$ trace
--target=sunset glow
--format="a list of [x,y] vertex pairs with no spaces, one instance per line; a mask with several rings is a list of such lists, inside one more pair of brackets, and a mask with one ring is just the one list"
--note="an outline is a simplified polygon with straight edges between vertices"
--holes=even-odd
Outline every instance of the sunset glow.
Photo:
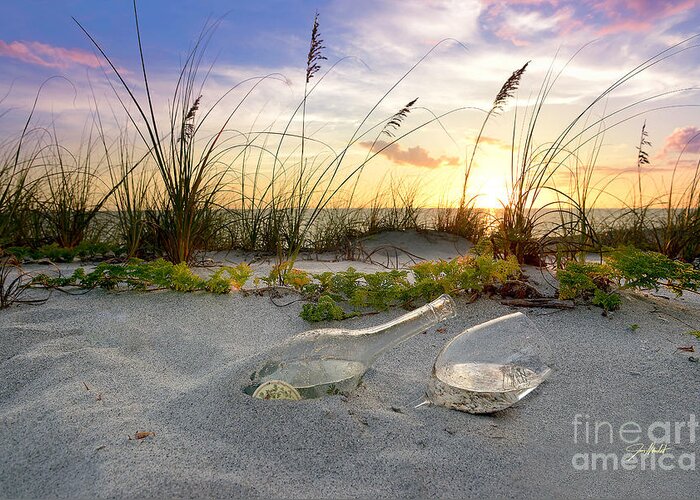
[[[516,94],[485,124],[468,190],[480,206],[497,206],[506,199],[512,158],[522,154],[524,124],[550,67],[559,75],[544,104],[533,138],[535,148],[551,143],[569,123],[612,83],[646,59],[693,35],[700,24],[700,3],[695,0],[683,0],[661,3],[644,0],[604,1],[524,0],[505,2],[490,0],[345,2],[340,0],[247,3],[212,0],[198,3],[160,0],[139,3],[140,21],[152,92],[158,98],[157,114],[164,114],[174,88],[180,62],[207,19],[219,19],[203,64],[212,66],[208,81],[202,89],[202,109],[210,109],[224,92],[249,77],[278,74],[255,89],[235,117],[235,130],[283,124],[303,95],[305,58],[314,11],[319,10],[324,58],[314,83],[332,67],[307,102],[305,131],[320,142],[341,149],[373,106],[382,100],[365,125],[379,127],[356,142],[346,158],[350,170],[371,152],[380,151],[362,172],[356,192],[371,199],[379,179],[388,175],[421,185],[420,199],[427,206],[454,205],[460,198],[465,167],[484,117],[503,82],[527,61],[531,61]],[[1,132],[7,136],[18,133],[41,84],[35,122],[39,127],[54,123],[66,143],[79,144],[88,115],[98,106],[105,127],[117,131],[126,121],[109,83],[115,77],[70,16],[75,17],[97,39],[130,83],[142,89],[131,2],[103,3],[77,0],[43,3],[40,10],[27,3],[7,4],[0,43],[3,86],[7,95],[2,104]],[[600,197],[599,205],[622,206],[635,179],[640,128],[646,119],[651,163],[642,172],[650,198],[662,194],[675,164],[681,177],[693,169],[700,151],[697,90],[700,83],[700,52],[692,41],[679,53],[644,70],[592,108],[585,123],[593,122],[605,113],[642,102],[608,120],[595,167],[594,181],[607,184],[610,196]],[[391,143],[386,135],[377,134],[384,120],[417,96],[418,101],[401,126],[401,134],[453,109],[464,108]],[[418,60],[432,50],[431,54],[396,87],[391,88]],[[212,112],[214,123],[228,112],[220,106]],[[594,141],[577,152],[589,156]],[[295,133],[301,130],[299,116],[291,123]]]

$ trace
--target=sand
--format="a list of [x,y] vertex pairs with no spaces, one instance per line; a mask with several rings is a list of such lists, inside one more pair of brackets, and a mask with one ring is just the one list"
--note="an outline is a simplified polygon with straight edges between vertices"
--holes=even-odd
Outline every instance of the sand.
[[[433,359],[447,340],[468,327],[513,311],[486,297],[471,304],[457,297],[459,316],[447,322],[445,331],[428,330],[381,357],[354,394],[299,402],[254,400],[240,391],[248,373],[267,348],[311,327],[298,316],[300,304],[280,308],[259,296],[94,291],[80,297],[55,293],[45,305],[14,307],[0,314],[0,497],[531,497],[697,497],[698,472],[675,469],[592,470],[577,470],[571,465],[575,454],[622,453],[627,445],[615,434],[612,445],[603,431],[598,443],[580,436],[575,444],[573,420],[609,422],[614,428],[633,420],[645,431],[653,422],[686,421],[699,409],[700,367],[676,347],[692,345],[700,351],[700,341],[682,332],[700,328],[700,307],[697,302],[626,294],[622,310],[606,319],[596,307],[561,311],[523,310],[548,337],[557,354],[556,374],[518,404],[493,416],[477,416],[437,407],[414,407],[423,397]],[[687,427],[667,451],[676,456],[698,453]],[[402,314],[396,310],[343,322],[344,327],[355,328],[377,324]],[[329,259],[302,261],[305,266],[340,269],[360,264]],[[449,240],[430,244],[448,257]],[[156,433],[140,441],[127,438],[139,431]],[[424,244],[421,236],[414,236],[414,251]],[[534,279],[542,283],[544,277],[531,270]]]

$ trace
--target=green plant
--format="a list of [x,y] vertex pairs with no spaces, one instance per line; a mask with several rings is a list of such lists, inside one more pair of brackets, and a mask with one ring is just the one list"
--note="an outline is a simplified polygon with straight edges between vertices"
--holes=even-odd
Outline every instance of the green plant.
[[240,289],[253,272],[246,263],[221,268],[208,278],[203,278],[195,274],[185,263],[173,264],[163,259],[147,262],[135,258],[124,264],[99,263],[93,271],[87,273],[84,268],[79,268],[67,277],[53,277],[43,274],[36,276],[32,282],[36,285],[53,288],[75,287],[85,289],[103,288],[109,290],[113,290],[121,286],[137,290],[148,290],[169,289],[182,292],[207,291],[220,294],[229,293],[233,290]]
[[372,308],[376,310],[385,310],[391,306],[398,305],[404,302],[408,299],[406,292],[409,286],[407,278],[407,272],[394,270],[386,272],[368,273],[360,273],[350,266],[347,271],[335,273],[327,272],[313,276],[319,283],[308,286],[308,291],[318,294],[327,295],[335,300],[347,302],[353,306],[356,311],[365,308]]
[[387,309],[391,306],[400,304],[406,301],[406,292],[410,286],[405,271],[392,270],[386,272],[366,273],[362,276],[366,286],[361,286],[357,288],[349,299],[349,303],[357,309],[368,308],[378,311],[382,311]]
[[597,306],[603,308],[604,312],[605,313],[619,309],[621,302],[621,298],[619,294],[615,292],[607,293],[600,289],[596,289],[591,303]]
[[[29,229],[33,226],[29,222],[34,206],[34,202],[38,184],[36,179],[32,179],[32,172],[41,164],[42,146],[36,132],[30,128],[41,90],[41,88],[35,98],[28,116],[18,137],[0,142],[0,247],[32,244],[38,235],[32,235]],[[4,116],[5,112],[1,112],[0,117]]]
[[557,271],[557,278],[559,282],[559,298],[563,300],[575,299],[580,297],[586,299],[591,298],[597,289],[608,290],[615,276],[614,271],[611,267],[603,264],[591,263],[584,263],[573,261],[568,261],[564,268]]
[[252,274],[252,270],[247,263],[242,263],[236,266],[225,266],[216,271],[207,281],[205,286],[208,291],[221,294],[228,293],[232,290],[238,290],[243,287]]
[[605,259],[624,282],[623,288],[646,289],[653,289],[658,290],[660,286],[666,286],[680,296],[684,290],[697,292],[700,288],[700,270],[695,269],[692,265],[681,261],[673,260],[660,253],[638,250],[631,247],[626,247],[613,252]]
[[45,258],[55,262],[71,262],[78,256],[84,259],[95,258],[99,256],[103,257],[109,252],[116,254],[121,253],[122,247],[102,242],[88,242],[84,241],[73,248],[69,248],[61,247],[56,243],[41,246],[35,249],[26,246],[18,247],[9,247],[5,249],[5,254],[14,256],[18,260],[22,260],[27,258],[36,259],[41,259]]
[[63,247],[56,243],[51,243],[53,244],[40,246],[33,254],[36,258],[46,258],[53,262],[71,262],[77,254],[76,249]]
[[694,336],[699,339],[700,339],[700,331],[698,330],[694,330],[686,332],[688,334]]
[[173,266],[170,277],[170,288],[182,292],[190,292],[206,288],[204,279],[195,274],[183,261]]
[[12,256],[18,261],[21,261],[28,258],[33,258],[32,253],[32,249],[26,246],[15,246],[11,247],[4,248],[5,255]]
[[312,277],[309,273],[294,268],[292,261],[286,261],[274,265],[270,271],[267,277],[261,279],[270,286],[279,285],[289,286],[301,292],[311,281]]
[[[217,216],[220,198],[231,163],[224,162],[222,157],[238,149],[245,151],[245,142],[231,144],[240,134],[229,130],[235,114],[249,95],[265,77],[250,79],[230,89],[213,101],[214,105],[204,113],[199,113],[202,98],[201,91],[209,72],[201,72],[200,67],[207,44],[217,25],[213,22],[205,26],[185,60],[176,81],[167,120],[160,120],[153,111],[157,107],[149,83],[137,9],[135,0],[133,6],[139,58],[146,97],[140,98],[138,93],[96,40],[81,23],[74,19],[113,72],[124,96],[115,91],[130,121],[145,146],[158,174],[160,191],[153,210],[148,212],[150,222],[155,232],[155,241],[161,252],[173,263],[191,262],[197,250],[204,248],[219,228],[220,220]],[[230,107],[213,135],[200,146],[197,141],[201,130],[216,107],[236,88],[250,81],[254,81],[253,86],[238,104]],[[124,101],[130,101],[136,111],[131,111]]]
[[346,314],[342,308],[335,301],[331,296],[324,294],[319,297],[317,303],[310,303],[304,304],[300,313],[300,317],[310,322],[327,321],[333,321],[342,320],[355,315],[356,314]]
[[[660,229],[654,231],[658,251],[672,259],[681,258],[687,261],[691,261],[700,255],[700,158],[697,162],[690,178],[680,176],[679,165],[683,156],[692,144],[700,138],[700,133],[692,135],[683,147],[674,165],[665,209],[666,217],[659,225]],[[677,184],[685,185],[685,189],[678,191]]]
[[[335,273],[327,272],[312,276],[317,282],[305,284],[301,292],[309,299],[318,297],[318,304],[305,304],[301,317],[313,322],[317,317],[324,320],[339,319],[357,314],[364,310],[382,311],[394,306],[409,306],[416,301],[430,301],[445,293],[456,294],[465,292],[480,293],[486,286],[501,284],[520,275],[521,271],[516,259],[496,260],[490,255],[478,255],[457,258],[450,261],[428,261],[412,266],[413,282],[409,280],[408,271],[396,270],[372,273],[361,273],[350,267],[347,271]],[[346,313],[336,302],[346,302],[353,307],[353,313]]]
[[636,323],[634,323],[629,325],[629,329],[633,332],[637,331],[640,327],[640,325]]
[[318,281],[318,286],[320,291],[332,293],[341,300],[348,300],[361,285],[360,283],[365,275],[356,271],[353,267],[349,267],[346,271],[334,273],[332,272],[325,272],[314,276]]
[[[553,247],[562,253],[562,246],[572,246],[568,253],[576,253],[585,249],[589,238],[593,236],[588,219],[589,211],[587,203],[579,204],[589,197],[566,192],[556,186],[556,176],[563,168],[572,171],[571,165],[582,161],[588,147],[593,146],[589,167],[594,169],[595,159],[602,144],[600,138],[608,131],[646,112],[667,107],[639,109],[674,93],[688,92],[688,89],[665,92],[643,98],[631,104],[610,111],[606,109],[599,113],[598,107],[605,104],[611,95],[639,74],[667,59],[694,47],[694,37],[689,37],[647,59],[623,75],[604,90],[570,121],[554,139],[538,146],[534,143],[543,114],[544,105],[558,79],[573,57],[557,73],[552,66],[548,70],[533,104],[525,114],[522,126],[523,131],[516,146],[517,114],[513,121],[513,151],[511,157],[510,194],[503,207],[503,215],[497,218],[492,239],[495,251],[501,256],[515,255],[520,263],[543,264],[543,258]],[[549,221],[552,215],[560,215],[561,223],[552,225]],[[553,201],[543,200],[543,193],[551,193],[557,198]],[[589,182],[583,187],[587,192],[591,187]],[[582,180],[586,183],[587,173],[582,173]]]
[[592,298],[592,303],[610,311],[617,309],[621,302],[619,295],[613,289],[658,289],[663,286],[670,289],[680,296],[685,291],[697,292],[700,288],[700,272],[691,265],[680,261],[676,261],[656,252],[643,251],[630,247],[625,247],[611,252],[607,255],[603,264],[569,261],[564,268],[557,271],[557,277],[559,281],[559,295],[560,299]]
[[440,206],[436,209],[433,222],[433,226],[436,230],[461,236],[473,242],[485,241],[489,230],[488,219],[486,213],[482,210],[475,208],[472,201],[469,201],[466,206],[454,208],[445,206]]
[[[47,233],[49,240],[64,248],[73,248],[83,242],[101,210],[115,191],[120,187],[125,177],[115,178],[112,186],[108,186],[102,178],[110,154],[97,115],[91,118],[92,122],[89,126],[87,135],[81,138],[81,145],[75,154],[62,144],[54,127],[52,134],[52,144],[44,151],[45,170],[39,182],[36,197],[37,209],[42,221],[42,227]],[[96,126],[99,133],[95,133]]]
[[129,258],[137,256],[142,249],[144,236],[147,229],[147,217],[149,206],[153,201],[149,196],[153,182],[153,173],[143,169],[143,158],[136,161],[125,130],[119,138],[119,160],[116,165],[110,162],[109,173],[112,185],[118,187],[114,193],[114,199],[117,217],[117,229],[125,246],[126,252]]
[[468,255],[448,261],[426,261],[415,265],[411,267],[415,277],[415,282],[411,289],[412,296],[422,298],[427,301],[433,300],[443,293],[455,293],[464,291],[481,292],[485,286],[504,282],[509,279],[518,277],[521,273],[520,267],[513,257],[506,259],[495,259],[490,255],[480,255],[474,256]]

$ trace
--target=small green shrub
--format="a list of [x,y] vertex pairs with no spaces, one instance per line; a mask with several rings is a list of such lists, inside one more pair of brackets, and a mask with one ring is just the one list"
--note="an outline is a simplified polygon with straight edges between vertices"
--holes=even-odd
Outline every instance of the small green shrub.
[[[515,258],[495,259],[489,255],[468,255],[450,260],[428,261],[417,264],[411,267],[415,282],[410,283],[408,271],[396,270],[371,273],[360,273],[353,268],[337,273],[327,272],[313,276],[315,283],[305,283],[301,290],[311,299],[316,296],[323,298],[325,310],[331,307],[330,299],[336,307],[338,302],[347,302],[353,307],[354,313],[367,309],[382,311],[394,306],[409,306],[415,301],[431,301],[443,294],[456,294],[464,292],[481,292],[485,286],[498,284],[519,276],[522,272]],[[301,316],[311,322],[317,316],[325,320],[332,319],[332,313],[318,313],[313,304],[307,304]],[[338,310],[334,313],[340,318]]]
[[608,293],[596,288],[592,302],[593,304],[599,307],[603,308],[606,313],[610,311],[618,310],[621,304],[621,298],[619,294],[614,292]]
[[285,261],[272,267],[268,276],[260,279],[270,286],[281,285],[288,286],[296,290],[301,291],[312,281],[312,275],[304,271],[293,268],[293,261]]
[[171,275],[170,288],[182,292],[190,292],[205,289],[206,285],[206,281],[202,278],[193,273],[186,263],[181,262],[173,266]]
[[287,271],[283,277],[283,283],[286,285],[298,290],[302,290],[307,285],[311,282],[312,277],[310,273],[296,269],[291,268]]
[[626,247],[615,251],[606,259],[622,280],[624,288],[643,289],[653,289],[658,290],[660,286],[666,286],[680,296],[684,290],[697,292],[700,288],[700,270],[694,269],[692,265],[681,261],[673,260],[660,253],[638,250],[631,247]]
[[488,255],[484,254],[476,256],[469,255],[448,261],[428,261],[417,264],[411,268],[415,276],[415,284],[412,288],[412,295],[428,301],[432,300],[444,293],[452,293],[464,291],[481,292],[485,286],[504,282],[520,275],[521,270],[514,257],[503,259],[495,259]]
[[400,304],[408,298],[407,290],[409,289],[410,285],[405,271],[392,270],[387,272],[368,273],[363,275],[364,282],[366,286],[359,286],[354,292],[349,301],[351,305],[357,309],[366,308],[370,308],[377,311],[382,311],[386,310],[391,306]]
[[173,264],[163,259],[147,262],[135,258],[124,264],[99,263],[93,271],[86,273],[84,268],[77,268],[72,275],[67,277],[52,277],[42,274],[34,278],[34,284],[51,288],[74,287],[89,289],[99,288],[112,290],[122,286],[137,290],[169,289],[182,292],[207,291],[220,294],[229,293],[233,290],[240,289],[253,272],[245,262],[235,266],[227,266],[220,269],[207,279],[196,275],[185,263]]
[[559,298],[565,300],[579,298],[588,299],[592,297],[596,290],[600,289],[607,292],[616,277],[614,269],[605,264],[589,263],[583,263],[571,261],[556,273],[559,281]]
[[214,273],[206,282],[206,289],[211,292],[222,294],[228,293],[232,290],[237,290],[242,288],[252,274],[252,270],[249,265],[245,263],[241,263],[234,267],[230,266],[224,266]]
[[14,247],[9,247],[4,250],[5,255],[13,256],[19,261],[21,261],[32,256],[32,252],[31,248],[22,246],[23,247],[13,246]]
[[121,248],[106,243],[100,242],[91,243],[81,242],[74,250],[77,255],[82,258],[88,258],[100,255],[104,256],[107,252],[112,252],[116,254],[121,253]]
[[360,287],[360,283],[364,276],[363,274],[358,272],[350,266],[346,271],[337,273],[327,272],[314,276],[318,281],[319,290],[328,292],[332,295],[338,296],[341,300],[347,300],[354,295],[355,291]]
[[631,247],[625,247],[613,251],[605,258],[605,264],[569,262],[556,274],[559,281],[559,298],[564,299],[592,299],[592,303],[601,307],[607,312],[619,308],[621,302],[618,294],[612,291],[614,287],[621,289],[658,289],[662,286],[667,287],[680,296],[683,291],[700,291],[700,271],[694,269],[692,265],[671,259],[659,253],[639,250]]
[[353,314],[346,314],[342,308],[328,295],[321,295],[319,298],[317,303],[309,303],[304,305],[300,314],[300,317],[310,322],[342,320],[355,315]]
[[76,254],[76,249],[65,248],[61,247],[56,243],[40,246],[34,254],[34,258],[47,258],[53,262],[72,262]]
[[27,258],[36,259],[46,258],[54,262],[72,262],[76,257],[80,257],[84,259],[94,258],[98,256],[103,256],[109,252],[116,254],[122,253],[123,249],[122,247],[101,242],[87,243],[89,242],[82,242],[74,248],[65,248],[60,246],[56,243],[41,246],[35,249],[26,246],[18,247],[10,247],[5,250],[5,254],[13,256],[19,260]]

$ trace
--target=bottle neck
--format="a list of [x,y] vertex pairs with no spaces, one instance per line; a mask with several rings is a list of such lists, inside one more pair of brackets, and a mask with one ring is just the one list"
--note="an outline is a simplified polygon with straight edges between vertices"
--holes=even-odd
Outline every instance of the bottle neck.
[[362,335],[375,339],[371,355],[372,362],[383,353],[410,338],[425,331],[443,321],[456,315],[454,301],[447,295],[442,295],[437,299],[417,309],[379,326],[362,330]]

